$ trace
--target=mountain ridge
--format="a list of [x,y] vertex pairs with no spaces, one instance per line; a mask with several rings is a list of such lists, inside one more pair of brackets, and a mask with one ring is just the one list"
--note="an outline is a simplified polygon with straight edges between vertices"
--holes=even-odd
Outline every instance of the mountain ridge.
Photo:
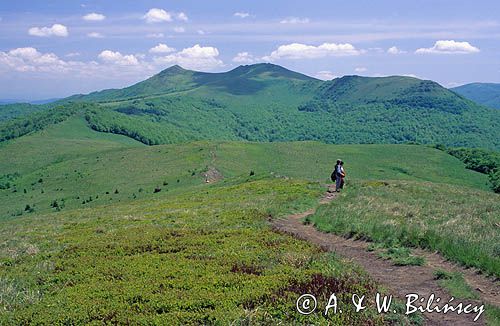
[[496,109],[500,109],[500,83],[478,83],[471,83],[456,87],[450,89],[451,90],[471,100],[483,105]]
[[[433,81],[403,76],[376,77],[346,76],[327,81],[322,81],[287,69],[277,65],[266,63],[240,66],[227,72],[215,73],[199,72],[185,69],[179,66],[172,66],[145,80],[122,89],[113,89],[70,97],[56,103],[61,108],[41,111],[33,115],[30,122],[14,120],[0,125],[0,139],[11,139],[30,132],[31,128],[43,129],[46,124],[57,123],[69,115],[80,114],[91,128],[98,131],[125,135],[149,145],[185,142],[197,140],[237,140],[270,142],[279,141],[316,140],[328,143],[413,143],[434,144],[439,143],[449,146],[482,147],[493,149],[500,149],[500,116],[498,111],[477,104]],[[90,104],[77,107],[78,102]],[[57,119],[45,116],[53,113]]]

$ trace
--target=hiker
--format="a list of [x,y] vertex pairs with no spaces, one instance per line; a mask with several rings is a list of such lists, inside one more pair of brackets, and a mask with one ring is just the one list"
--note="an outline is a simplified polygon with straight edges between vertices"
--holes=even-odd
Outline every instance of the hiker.
[[331,177],[332,181],[335,181],[336,187],[336,191],[339,192],[343,187],[345,172],[343,168],[343,164],[342,160],[338,159]]
[[345,181],[344,178],[345,180],[346,173],[344,167],[343,168],[344,163],[342,160],[340,163],[340,189],[343,189]]

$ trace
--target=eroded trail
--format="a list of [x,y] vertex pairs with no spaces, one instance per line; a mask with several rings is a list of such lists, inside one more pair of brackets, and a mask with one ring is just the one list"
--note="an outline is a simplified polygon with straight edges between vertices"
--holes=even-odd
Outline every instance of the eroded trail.
[[[500,305],[499,295],[500,289],[498,282],[487,278],[470,269],[463,268],[444,259],[438,253],[432,253],[422,250],[414,250],[416,254],[424,257],[426,262],[423,266],[394,266],[391,261],[380,258],[376,252],[367,251],[369,243],[365,241],[348,239],[329,233],[322,232],[310,225],[303,224],[302,219],[307,216],[312,214],[316,211],[312,209],[302,213],[291,215],[283,219],[274,220],[273,226],[276,231],[286,233],[313,243],[328,251],[334,252],[361,266],[372,278],[388,289],[391,294],[406,302],[406,295],[410,293],[416,293],[421,297],[428,298],[432,293],[441,298],[441,303],[447,303],[451,296],[442,289],[434,278],[434,271],[439,268],[444,270],[461,272],[470,286],[478,291],[481,298],[481,301],[454,299],[455,305],[459,302],[470,303],[475,306],[486,302],[498,306]],[[438,313],[425,313],[426,325],[484,325],[484,312],[479,319],[474,323],[475,313],[459,315],[450,311],[448,314]],[[332,188],[324,195],[319,204],[327,204],[335,198],[336,194]]]

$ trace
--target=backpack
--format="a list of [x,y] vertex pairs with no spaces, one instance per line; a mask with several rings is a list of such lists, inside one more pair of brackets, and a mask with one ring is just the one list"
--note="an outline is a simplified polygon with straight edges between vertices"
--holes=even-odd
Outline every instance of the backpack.
[[336,180],[336,171],[335,168],[331,174],[330,178],[334,183]]
[[337,165],[335,165],[334,170],[332,172],[330,177],[333,182],[337,181],[336,180],[337,172]]

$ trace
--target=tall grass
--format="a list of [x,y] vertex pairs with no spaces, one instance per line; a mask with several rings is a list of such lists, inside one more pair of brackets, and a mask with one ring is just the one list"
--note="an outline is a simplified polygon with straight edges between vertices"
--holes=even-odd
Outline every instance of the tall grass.
[[469,267],[476,267],[489,274],[500,276],[500,232],[498,232],[500,203],[498,195],[469,188],[442,184],[403,181],[375,182],[354,182],[330,205],[321,207],[309,220],[322,230],[344,235],[362,238],[392,246],[414,246],[439,251],[446,257]]

